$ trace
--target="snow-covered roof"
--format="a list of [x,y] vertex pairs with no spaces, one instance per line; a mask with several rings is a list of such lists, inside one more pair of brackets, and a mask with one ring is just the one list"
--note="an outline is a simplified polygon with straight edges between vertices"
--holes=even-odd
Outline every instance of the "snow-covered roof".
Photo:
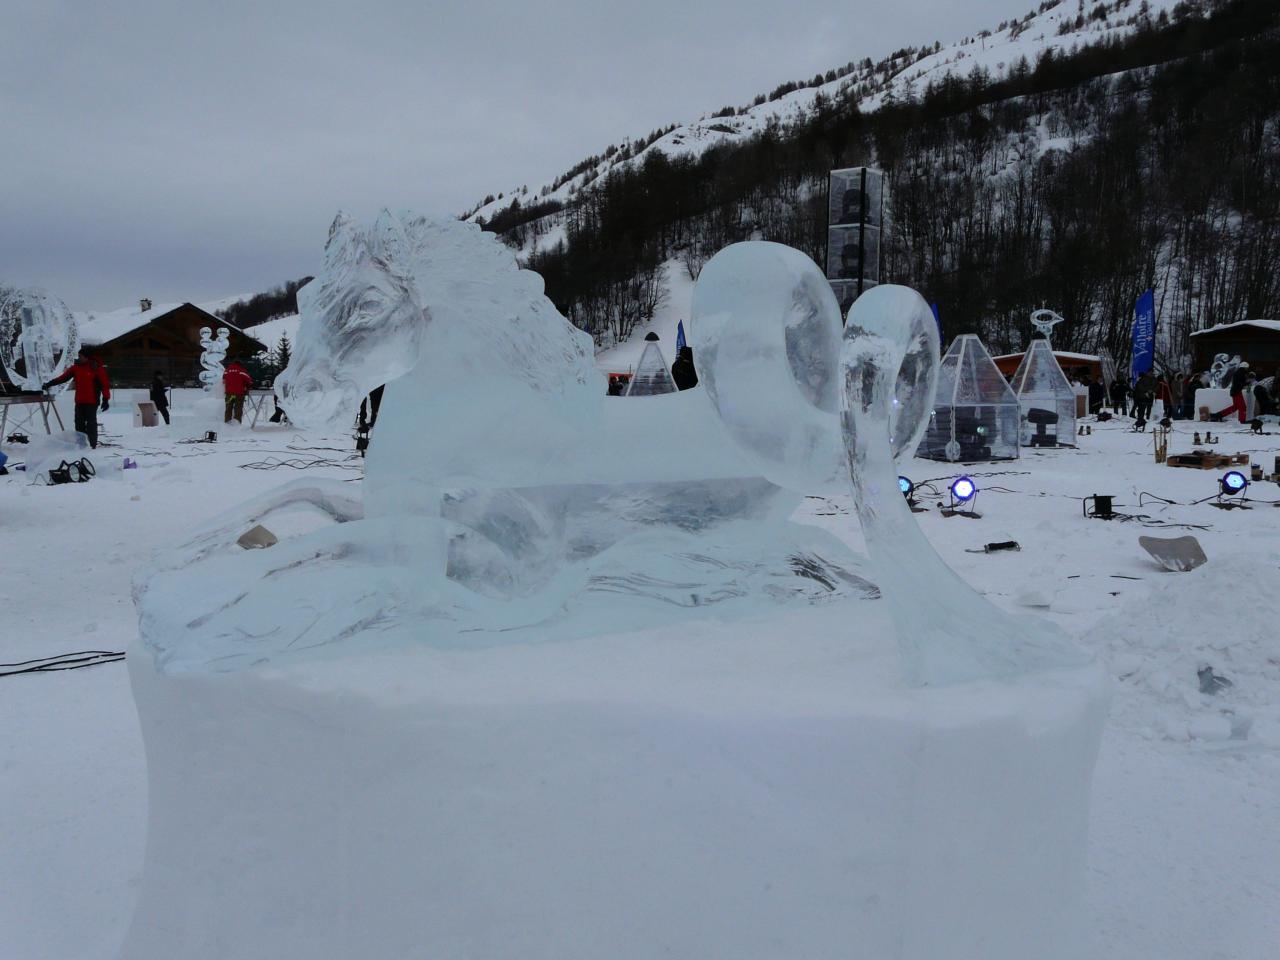
[[[98,345],[111,341],[159,318],[184,305],[184,302],[153,305],[150,310],[142,311],[137,305],[107,312],[77,311],[74,315],[79,327],[83,342]],[[237,295],[206,303],[193,305],[212,315],[242,300],[247,299],[249,295]],[[218,320],[220,325],[245,333],[239,326]],[[245,335],[254,336],[251,332]]]
[[1276,332],[1280,332],[1280,320],[1255,319],[1257,320],[1247,320],[1226,324],[1222,324],[1191,333],[1190,337],[1194,337],[1210,333],[1217,333],[1232,329],[1249,327]]

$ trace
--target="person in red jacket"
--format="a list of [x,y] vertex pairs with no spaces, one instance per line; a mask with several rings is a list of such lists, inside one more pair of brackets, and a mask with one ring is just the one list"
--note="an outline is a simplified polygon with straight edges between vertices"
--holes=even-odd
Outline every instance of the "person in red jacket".
[[42,385],[45,390],[74,378],[74,429],[86,435],[92,448],[97,447],[97,414],[99,403],[103,412],[109,409],[110,387],[106,368],[87,347],[82,347],[76,360],[66,372]]
[[238,422],[242,421],[245,398],[253,383],[252,379],[243,365],[237,360],[232,360],[225,370],[223,379],[226,407],[224,422],[229,423],[233,418]]

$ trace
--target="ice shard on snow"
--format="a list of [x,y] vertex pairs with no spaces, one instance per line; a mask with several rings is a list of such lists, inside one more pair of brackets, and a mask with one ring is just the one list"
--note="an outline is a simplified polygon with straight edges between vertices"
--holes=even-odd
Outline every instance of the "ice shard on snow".
[[647,342],[624,395],[628,397],[643,397],[674,393],[677,389],[655,335],[653,340]]

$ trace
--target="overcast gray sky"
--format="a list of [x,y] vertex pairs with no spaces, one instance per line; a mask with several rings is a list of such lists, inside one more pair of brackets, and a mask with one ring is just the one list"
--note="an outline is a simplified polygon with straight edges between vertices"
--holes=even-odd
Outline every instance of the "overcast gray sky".
[[340,207],[363,217],[384,206],[457,214],[489,193],[542,182],[615,141],[731,104],[740,105],[780,83],[903,46],[953,40],[1025,10],[1031,0],[918,0],[819,2],[812,0],[649,0],[623,5],[576,0],[553,3],[277,0],[194,2],[63,0],[0,0],[0,282],[48,287],[77,309],[112,309],[148,295],[158,301],[199,300],[264,289],[316,270],[329,222]]

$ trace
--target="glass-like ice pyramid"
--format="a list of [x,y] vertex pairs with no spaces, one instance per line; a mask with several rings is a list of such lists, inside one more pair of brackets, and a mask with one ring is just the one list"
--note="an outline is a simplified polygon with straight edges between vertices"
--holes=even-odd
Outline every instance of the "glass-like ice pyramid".
[[1018,458],[1021,409],[1018,399],[979,338],[972,333],[957,337],[941,361],[934,410],[928,429],[916,455],[936,460],[974,462]]
[[677,388],[656,339],[648,341],[624,396],[629,397],[651,396],[676,392]]
[[1031,342],[1010,384],[1020,400],[1021,414],[1021,443],[1025,446],[1044,446],[1073,445],[1076,427],[1076,399],[1074,390],[1062,370],[1047,340],[1037,339]]

